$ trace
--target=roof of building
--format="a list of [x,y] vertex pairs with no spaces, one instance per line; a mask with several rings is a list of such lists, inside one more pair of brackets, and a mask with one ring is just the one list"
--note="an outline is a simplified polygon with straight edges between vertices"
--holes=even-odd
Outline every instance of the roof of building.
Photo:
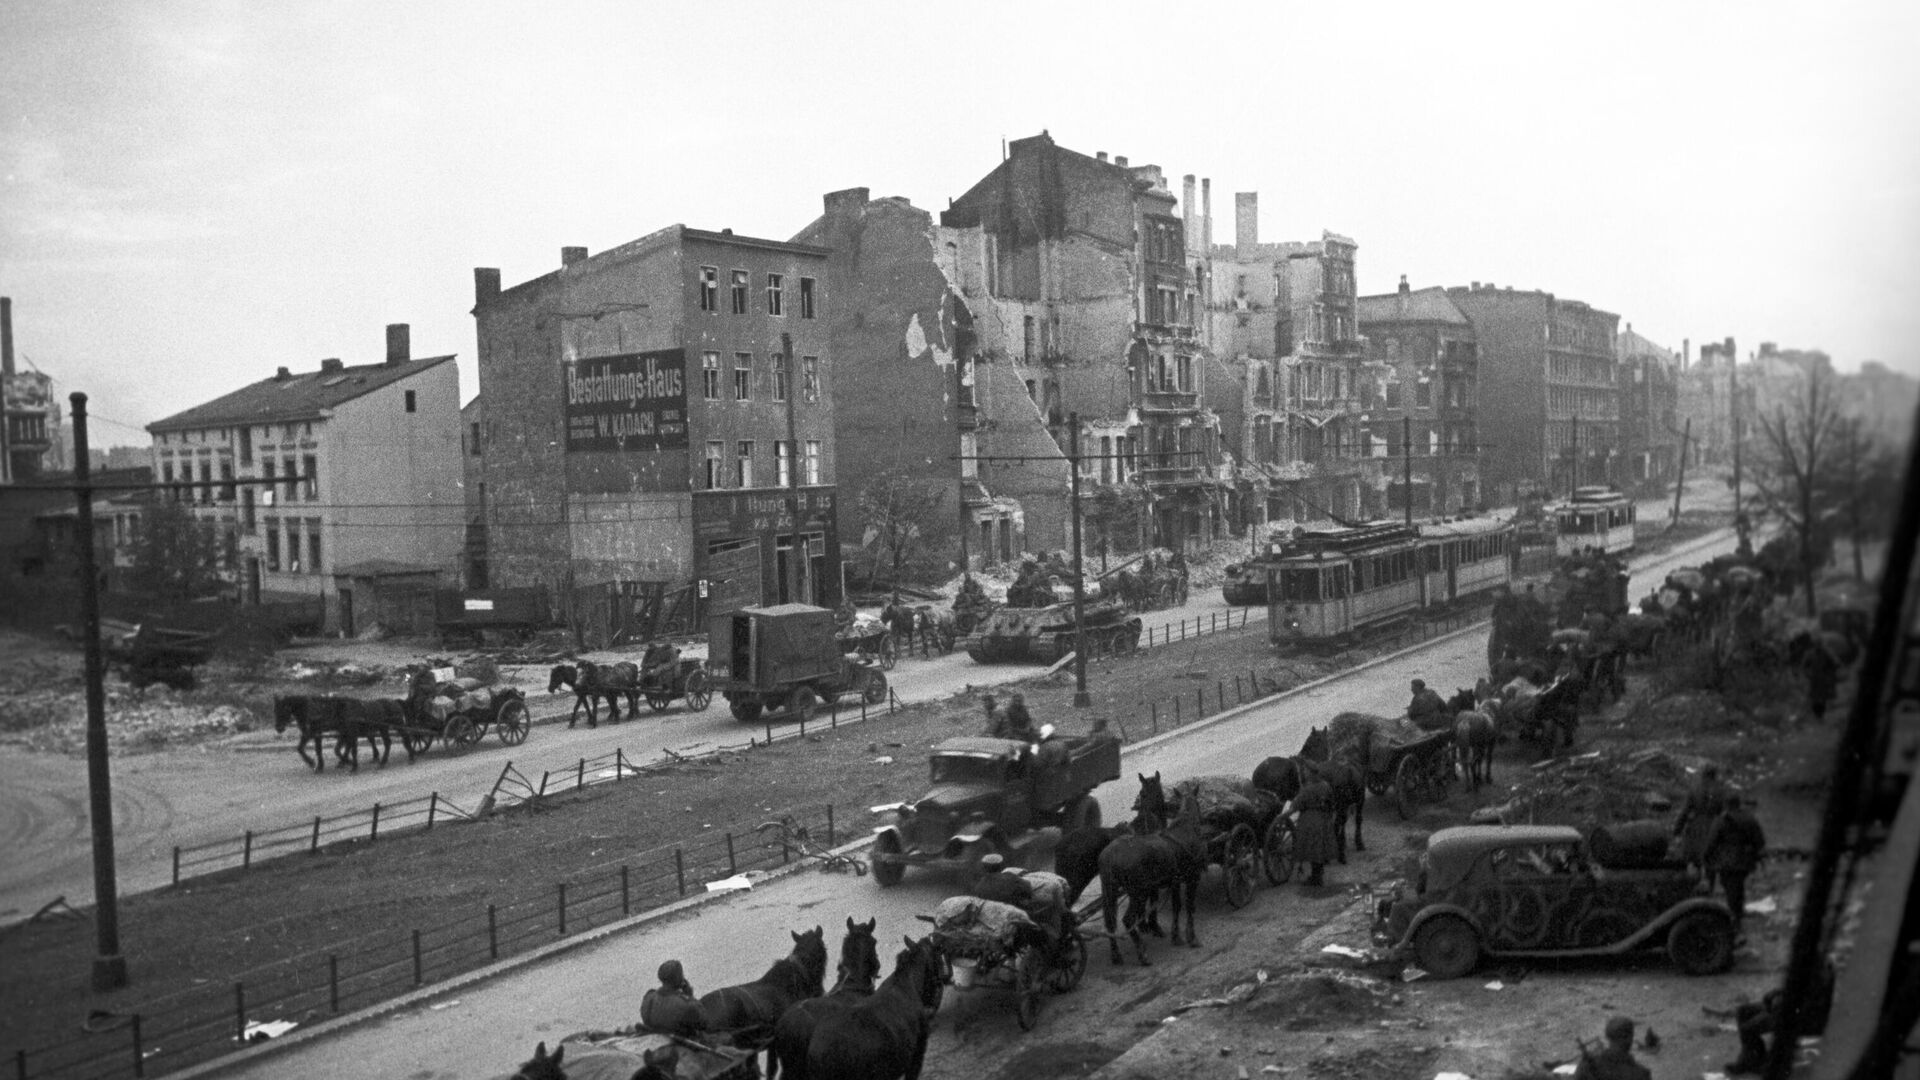
[[1679,358],[1677,353],[1661,346],[1635,331],[1629,325],[1616,334],[1616,355],[1625,358],[1644,356],[1656,357],[1670,363],[1677,362]]
[[1437,322],[1465,326],[1470,324],[1468,319],[1452,301],[1444,288],[1435,286],[1411,291],[1404,294],[1398,292],[1358,297],[1356,301],[1356,319],[1360,325],[1399,322]]
[[399,364],[376,363],[270,377],[203,404],[146,425],[148,433],[229,425],[269,423],[313,419],[344,403],[456,358],[452,355],[408,360]]

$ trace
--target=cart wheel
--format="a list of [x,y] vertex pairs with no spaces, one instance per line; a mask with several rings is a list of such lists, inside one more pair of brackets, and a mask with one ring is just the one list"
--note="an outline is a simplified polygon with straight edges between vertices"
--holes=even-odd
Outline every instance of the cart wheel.
[[1284,884],[1293,876],[1296,864],[1294,856],[1294,832],[1292,822],[1284,817],[1276,816],[1267,831],[1264,849],[1265,874],[1269,883],[1276,885]]
[[650,691],[643,694],[651,710],[658,712],[665,711],[670,705],[673,699],[670,694]]
[[442,734],[448,745],[460,750],[464,750],[472,746],[480,737],[480,733],[470,718],[462,714],[456,714],[447,719]]
[[1255,886],[1254,867],[1259,854],[1259,846],[1250,827],[1243,823],[1235,826],[1226,838],[1223,866],[1228,903],[1235,909],[1243,908],[1252,900]]
[[697,669],[687,677],[686,684],[685,699],[690,710],[698,712],[706,710],[710,704],[712,695],[703,669]]
[[1014,962],[1016,1005],[1016,1018],[1022,1031],[1031,1031],[1037,1022],[1041,990],[1035,969],[1042,963],[1035,947],[1029,946],[1017,953]]
[[745,723],[754,723],[761,714],[763,706],[759,700],[731,699],[729,703],[729,709],[736,720]]
[[867,704],[874,705],[881,704],[886,700],[888,691],[888,683],[886,675],[881,671],[873,669],[868,669],[868,677],[862,692],[863,701]]
[[788,698],[788,709],[801,724],[810,723],[814,718],[819,699],[810,687],[802,686],[795,689]]
[[434,734],[430,731],[411,729],[401,730],[401,740],[410,757],[426,751],[432,744],[434,740]]
[[1076,927],[1069,930],[1069,934],[1063,945],[1063,966],[1052,969],[1051,988],[1058,993],[1070,992],[1078,986],[1088,966],[1088,950],[1085,938]]
[[498,736],[503,745],[513,746],[525,742],[529,729],[528,710],[523,700],[515,698],[507,701],[500,707],[495,721],[499,725]]
[[877,835],[870,850],[870,865],[875,881],[884,888],[898,884],[902,879],[905,867],[903,863],[883,861],[884,856],[901,854],[901,847],[898,838],[890,832]]
[[1409,755],[1402,760],[1395,772],[1393,786],[1396,809],[1401,820],[1408,820],[1412,815],[1418,791],[1424,784],[1421,766],[1413,756]]
[[883,670],[891,670],[895,667],[897,660],[897,647],[890,633],[882,639],[878,649],[879,665]]

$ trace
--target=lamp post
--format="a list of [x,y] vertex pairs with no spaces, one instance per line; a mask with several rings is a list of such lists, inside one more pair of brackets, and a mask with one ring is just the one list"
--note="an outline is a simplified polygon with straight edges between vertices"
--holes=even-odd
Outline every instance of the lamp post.
[[1084,584],[1082,542],[1082,510],[1080,500],[1080,428],[1077,411],[1069,414],[1070,442],[1070,486],[1074,581],[1075,673],[1076,689],[1073,703],[1078,708],[1092,705],[1086,679],[1086,643],[1084,629]]
[[86,393],[76,392],[70,395],[75,457],[78,544],[81,569],[82,626],[85,654],[86,739],[95,901],[96,955],[93,962],[91,984],[96,993],[114,990],[128,985],[127,965],[119,944],[116,878],[109,763],[104,714],[104,667],[100,638],[100,618],[92,517]]

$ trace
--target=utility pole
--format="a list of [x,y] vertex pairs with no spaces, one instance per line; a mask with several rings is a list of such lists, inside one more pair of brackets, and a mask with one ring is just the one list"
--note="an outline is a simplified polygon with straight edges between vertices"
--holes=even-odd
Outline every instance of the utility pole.
[[966,487],[965,462],[960,462],[960,474],[957,485],[957,521],[962,569],[964,574],[970,573],[969,534],[971,524],[966,511]]
[[799,494],[801,462],[801,447],[798,440],[795,402],[799,389],[793,358],[791,335],[783,331],[781,335],[782,362],[786,384],[786,417],[788,437],[788,512],[792,530],[791,539],[792,563],[789,575],[790,602],[808,602],[801,593],[806,561],[805,541],[802,533]]
[[1737,552],[1742,555],[1751,555],[1751,546],[1747,534],[1743,505],[1740,407],[1737,374],[1737,356],[1729,351],[1729,425],[1733,456],[1734,524],[1738,538]]
[[1076,690],[1073,703],[1077,707],[1091,706],[1086,677],[1086,643],[1084,631],[1084,577],[1082,559],[1082,518],[1080,496],[1080,434],[1077,411],[1069,414],[1070,440],[1070,483],[1074,581],[1075,670]]
[[1403,417],[1403,475],[1405,523],[1410,527],[1413,523],[1412,492],[1412,476],[1411,461],[1412,457],[1411,430],[1411,415]]
[[1677,525],[1685,479],[1685,473],[1690,436],[1691,416],[1685,420],[1680,447],[1678,473],[1670,528]]
[[95,903],[96,955],[93,963],[91,984],[96,993],[114,990],[128,985],[127,965],[119,944],[116,877],[109,762],[104,713],[104,667],[100,638],[100,618],[92,517],[86,393],[76,392],[70,395],[75,455],[78,542],[81,571],[82,628],[84,636],[85,662],[86,743],[89,785]]

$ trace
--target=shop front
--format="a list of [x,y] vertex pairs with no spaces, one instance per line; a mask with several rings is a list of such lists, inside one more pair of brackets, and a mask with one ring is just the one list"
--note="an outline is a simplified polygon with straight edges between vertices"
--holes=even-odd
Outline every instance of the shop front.
[[[719,490],[693,493],[695,575],[706,615],[757,605],[796,602],[833,608],[841,597],[841,555],[837,529],[836,488],[816,485],[791,492],[779,489]],[[802,557],[796,566],[795,543],[801,546]],[[794,503],[798,504],[799,526],[795,527]]]

